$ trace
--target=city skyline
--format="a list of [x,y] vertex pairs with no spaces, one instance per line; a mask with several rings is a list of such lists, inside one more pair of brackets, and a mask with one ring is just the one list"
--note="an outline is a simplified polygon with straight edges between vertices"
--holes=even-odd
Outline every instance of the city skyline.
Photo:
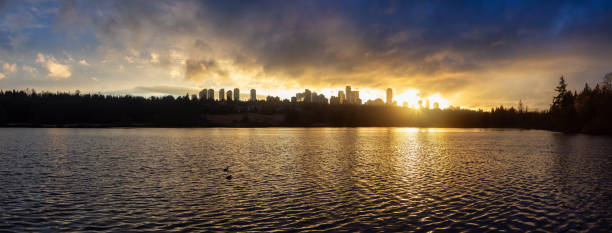
[[[356,89],[352,89],[352,86],[347,85],[344,90],[338,90],[336,95],[328,95],[307,89],[302,92],[296,92],[293,96],[285,97],[266,95],[256,95],[256,89],[250,89],[249,93],[241,93],[239,88],[234,88],[232,93],[231,89],[225,92],[225,88],[220,88],[215,96],[215,90],[205,88],[201,90],[196,94],[190,93],[183,94],[189,96],[193,99],[221,101],[261,101],[268,101],[272,98],[282,101],[297,102],[309,102],[331,104],[369,104],[380,105],[382,104],[414,108],[422,108],[443,109],[454,106],[437,93],[425,98],[417,96],[418,92],[409,92],[394,96],[394,92],[392,88],[387,88],[385,99],[382,97],[366,99],[362,99],[360,95],[360,91]],[[351,93],[349,96],[345,93]],[[455,106],[456,107],[464,107],[462,106]]]

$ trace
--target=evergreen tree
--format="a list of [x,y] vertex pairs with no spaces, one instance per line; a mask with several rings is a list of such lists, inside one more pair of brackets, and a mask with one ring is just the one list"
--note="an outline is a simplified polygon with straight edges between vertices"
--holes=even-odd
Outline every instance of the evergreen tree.
[[564,76],[561,76],[560,79],[558,86],[554,89],[556,90],[557,94],[553,99],[553,103],[552,108],[551,110],[560,108],[565,97],[567,92],[567,84],[564,78]]
[[567,90],[567,84],[564,77],[561,75],[559,83],[555,90],[558,94],[553,98],[553,102],[550,110],[553,120],[553,124],[556,130],[573,131],[577,130],[576,122],[575,120],[576,116],[576,112],[574,104],[574,98],[576,95],[571,92]]

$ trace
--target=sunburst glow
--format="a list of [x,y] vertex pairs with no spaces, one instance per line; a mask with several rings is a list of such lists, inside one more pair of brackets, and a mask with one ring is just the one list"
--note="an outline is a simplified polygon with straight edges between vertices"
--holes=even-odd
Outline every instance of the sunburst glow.
[[412,89],[403,92],[395,96],[393,100],[397,102],[398,105],[414,108],[428,107],[427,104],[429,101],[429,108],[433,108],[436,103],[438,104],[439,108],[443,109],[450,107],[450,102],[446,99],[442,97],[439,93],[434,94],[424,98],[419,95],[419,90]]

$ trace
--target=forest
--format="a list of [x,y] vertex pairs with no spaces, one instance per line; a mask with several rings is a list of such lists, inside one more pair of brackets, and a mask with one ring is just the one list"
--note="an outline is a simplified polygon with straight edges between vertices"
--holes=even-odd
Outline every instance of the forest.
[[341,104],[295,103],[271,98],[267,101],[260,100],[255,102],[198,100],[185,96],[145,97],[125,95],[121,96],[94,94],[37,92],[33,90],[0,90],[0,126],[5,127],[252,127],[283,126],[288,127],[333,126],[344,127],[367,126],[438,127],[518,128],[527,129],[542,129],[574,133],[612,134],[612,73],[606,75],[602,81],[592,88],[587,83],[580,92],[568,90],[565,78],[561,77],[555,89],[556,93],[548,110],[542,111],[528,111],[520,103],[517,108],[499,106],[488,111],[453,108],[441,109],[415,109],[384,105],[359,105]]

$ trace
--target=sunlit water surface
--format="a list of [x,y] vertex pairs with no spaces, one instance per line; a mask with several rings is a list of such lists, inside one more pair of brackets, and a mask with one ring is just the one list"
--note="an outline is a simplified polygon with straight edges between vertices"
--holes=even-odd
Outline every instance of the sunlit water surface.
[[[470,231],[502,230],[517,231],[533,230],[552,231],[578,230],[609,231],[612,219],[612,138],[602,136],[568,135],[544,131],[383,128],[251,128],[245,129],[0,129],[0,231],[244,231],[302,230],[345,231],[427,231],[433,230]],[[230,166],[231,180],[226,180],[225,166]]]

